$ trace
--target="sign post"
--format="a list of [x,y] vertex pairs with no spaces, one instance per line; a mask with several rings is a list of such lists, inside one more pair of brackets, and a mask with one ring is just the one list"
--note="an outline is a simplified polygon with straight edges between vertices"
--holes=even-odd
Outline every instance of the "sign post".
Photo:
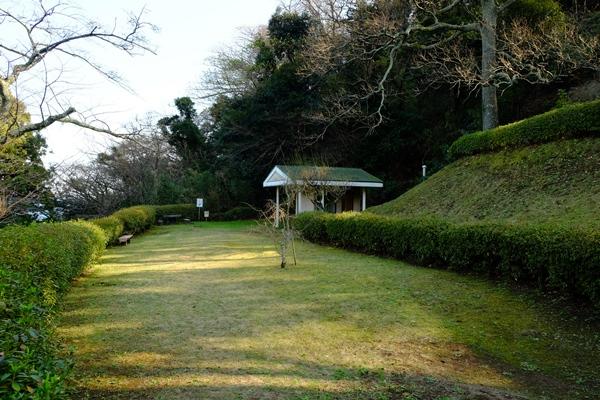
[[201,210],[203,207],[203,198],[197,198],[196,201],[196,206],[198,209],[198,221],[201,221]]
[[209,217],[209,211],[207,210],[208,211],[204,211],[204,215],[205,221],[207,221]]

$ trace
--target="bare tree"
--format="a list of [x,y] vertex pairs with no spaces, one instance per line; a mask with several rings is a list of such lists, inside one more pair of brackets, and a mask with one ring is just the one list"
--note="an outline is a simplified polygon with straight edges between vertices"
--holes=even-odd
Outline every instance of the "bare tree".
[[97,214],[105,215],[124,205],[139,204],[156,204],[159,200],[159,190],[162,179],[174,180],[180,172],[180,162],[173,148],[160,133],[149,115],[147,119],[139,120],[131,123],[127,130],[137,133],[135,140],[122,141],[101,153],[91,162],[84,164],[66,165],[60,168],[55,189],[58,198],[70,214],[79,215]]
[[209,60],[209,69],[202,77],[194,89],[198,100],[211,99],[221,96],[232,96],[246,94],[255,90],[261,77],[261,71],[257,70],[255,65],[258,49],[255,43],[258,38],[268,41],[266,28],[261,27],[254,29],[244,30],[237,43],[232,46],[220,48]]
[[452,43],[426,51],[420,51],[414,61],[414,67],[436,72],[428,75],[429,83],[443,82],[456,86],[465,86],[472,90],[481,89],[484,129],[495,127],[498,123],[497,90],[503,91],[519,81],[523,81],[533,84],[546,84],[569,75],[579,69],[600,70],[597,60],[600,56],[600,38],[580,35],[578,24],[572,20],[557,24],[554,20],[544,20],[534,23],[520,17],[504,23],[502,29],[496,29],[493,49],[488,49],[494,56],[486,56],[485,51],[481,57],[481,66],[478,56],[465,37],[458,38]]
[[292,251],[293,261],[295,266],[297,263],[294,233],[291,222],[292,211],[294,204],[295,194],[292,187],[285,186],[283,200],[277,204],[271,200],[267,202],[264,210],[259,210],[259,215],[262,217],[257,221],[262,233],[266,233],[272,240],[279,255],[281,268],[286,268],[290,248]]
[[63,207],[69,216],[75,216],[106,215],[118,208],[124,203],[126,197],[121,184],[107,169],[95,162],[87,164],[66,165],[58,170],[58,178],[55,184],[54,189],[59,200],[59,204]]
[[296,181],[288,185],[296,195],[300,193],[305,197],[309,199],[317,211],[325,211],[326,202],[331,202],[336,203],[348,190],[344,182],[329,182],[329,167],[322,164],[318,166],[308,166],[302,169]]
[[288,255],[291,248],[295,266],[297,262],[295,243],[295,234],[292,224],[293,210],[299,195],[309,199],[317,211],[325,211],[325,200],[336,202],[346,193],[347,188],[344,182],[329,182],[329,166],[307,166],[300,169],[300,173],[284,185],[282,196],[278,196],[277,202],[269,201],[261,213],[262,217],[258,222],[274,241],[280,258],[280,266],[284,269],[287,265]]
[[[356,61],[371,63],[378,58],[386,57],[387,64],[376,83],[372,84],[368,79],[357,79],[354,86],[358,88],[354,93],[340,93],[332,99],[334,119],[355,115],[365,101],[377,96],[379,105],[374,113],[374,128],[383,122],[382,112],[386,99],[388,81],[392,79],[400,57],[417,57],[418,61],[414,66],[427,68],[433,82],[445,81],[455,85],[466,85],[481,90],[483,130],[498,126],[498,89],[522,79],[537,82],[546,82],[578,68],[598,68],[597,63],[599,45],[598,38],[583,38],[572,23],[528,25],[526,21],[504,22],[503,18],[516,0],[370,0],[299,0],[295,8],[311,13],[321,23],[314,28],[311,44],[307,50],[307,73],[323,74]],[[459,46],[456,40],[472,40],[473,35],[477,35],[480,45],[480,52],[476,52],[468,46]],[[373,73],[372,66],[365,72]]]
[[[27,214],[31,208],[39,202],[39,198],[43,193],[47,193],[49,175],[48,171],[42,169],[38,169],[24,173],[23,169],[19,168],[6,170],[7,163],[0,161],[0,166],[3,170],[0,174],[0,225],[12,222],[16,218]],[[14,167],[13,163],[10,167]]]
[[[57,122],[73,124],[84,128],[118,137],[124,137],[93,116],[84,115],[85,110],[79,110],[64,98],[65,82],[61,81],[64,70],[64,66],[67,61],[75,61],[102,75],[109,80],[126,88],[125,82],[116,73],[92,58],[86,49],[95,46],[117,50],[133,56],[141,53],[154,52],[148,43],[146,33],[157,28],[144,20],[145,10],[127,16],[127,22],[121,26],[116,19],[113,26],[105,27],[99,23],[80,14],[76,8],[60,0],[52,2],[41,0],[37,1],[29,0],[23,12],[16,4],[11,7],[0,6],[0,29],[3,33],[0,42],[0,56],[3,66],[0,72],[0,115],[9,113],[10,96],[14,95],[18,100],[37,103],[37,120],[24,124],[18,123],[17,114],[13,115],[14,121],[2,139],[1,145],[12,139],[28,132],[38,131]],[[30,93],[21,96],[22,87],[34,85]]]

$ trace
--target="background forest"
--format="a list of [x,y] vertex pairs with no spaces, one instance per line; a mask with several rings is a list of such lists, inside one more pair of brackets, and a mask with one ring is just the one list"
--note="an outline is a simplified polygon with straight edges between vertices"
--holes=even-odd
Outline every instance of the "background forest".
[[[423,163],[431,174],[448,163],[446,149],[458,136],[482,129],[482,93],[489,86],[498,91],[498,124],[505,124],[576,101],[590,100],[600,96],[595,41],[600,33],[600,7],[597,2],[565,0],[523,0],[512,2],[497,19],[498,67],[491,79],[480,66],[482,40],[477,32],[456,33],[483,16],[485,10],[467,5],[450,10],[422,9],[422,15],[407,14],[405,1],[346,2],[305,0],[275,11],[267,25],[245,32],[242,40],[214,55],[211,68],[191,91],[174,100],[177,112],[170,116],[152,117],[130,124],[134,139],[116,142],[88,164],[62,166],[54,170],[43,170],[40,159],[45,144],[37,134],[31,134],[10,150],[30,170],[31,180],[15,182],[13,192],[37,193],[21,205],[21,214],[35,206],[60,206],[71,216],[106,214],[128,205],[187,203],[204,196],[209,211],[220,211],[247,204],[261,207],[269,194],[260,184],[274,164],[312,163],[363,168],[385,181],[384,190],[373,193],[369,200],[374,205],[394,198],[420,181]],[[413,41],[399,46],[387,39],[415,18],[422,18],[422,26],[435,26],[443,15],[445,23],[459,28],[419,33]],[[544,57],[554,59],[551,66]]]

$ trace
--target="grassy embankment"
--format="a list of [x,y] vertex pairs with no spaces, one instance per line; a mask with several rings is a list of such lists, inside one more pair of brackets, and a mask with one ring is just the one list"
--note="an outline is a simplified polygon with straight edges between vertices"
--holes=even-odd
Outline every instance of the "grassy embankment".
[[600,139],[588,138],[561,141],[463,158],[449,165],[397,199],[380,206],[369,208],[370,212],[391,216],[417,217],[432,216],[459,223],[481,221],[531,222],[553,222],[574,226],[600,228]]

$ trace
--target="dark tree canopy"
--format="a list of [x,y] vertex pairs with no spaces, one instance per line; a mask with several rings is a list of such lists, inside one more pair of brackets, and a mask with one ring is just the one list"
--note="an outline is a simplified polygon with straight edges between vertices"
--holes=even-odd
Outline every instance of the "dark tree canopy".
[[[277,11],[266,26],[253,30],[237,48],[221,51],[213,60],[213,67],[203,80],[196,97],[179,97],[174,102],[178,113],[158,120],[159,137],[170,150],[171,157],[160,170],[138,179],[118,178],[131,186],[131,196],[121,202],[128,206],[135,199],[150,198],[159,203],[187,201],[203,196],[211,210],[220,211],[247,203],[260,207],[271,194],[262,188],[262,181],[274,164],[310,163],[363,168],[385,180],[385,189],[369,194],[371,201],[380,202],[394,198],[420,181],[423,163],[432,174],[449,162],[445,150],[461,135],[481,129],[482,113],[481,100],[476,91],[440,77],[439,65],[427,59],[418,43],[448,43],[443,49],[427,49],[444,57],[453,51],[476,58],[481,58],[481,25],[472,21],[479,15],[481,2],[419,0],[419,4],[454,6],[438,15],[424,16],[418,32],[391,53],[392,34],[406,30],[411,1],[306,0],[299,2],[314,5],[315,9]],[[599,95],[593,69],[573,68],[574,62],[559,79],[549,79],[543,83],[535,79],[516,79],[503,87],[498,99],[499,123],[512,122],[576,100],[589,100]],[[523,19],[541,29],[547,24],[571,21],[574,25],[563,32],[585,36],[592,45],[599,20],[594,10],[577,8],[576,2],[552,0],[501,0],[495,7],[504,7],[498,34],[513,33],[501,37],[507,47],[520,31],[533,40],[520,48],[531,52],[544,40],[557,40],[555,35],[538,36]],[[150,161],[132,155],[143,150],[122,147],[116,153],[108,152],[101,164],[108,166],[130,159],[143,166]],[[425,28],[440,23],[452,24],[453,29],[430,32]],[[213,100],[205,110],[198,112],[193,99]],[[512,64],[508,63],[494,72],[499,80]],[[336,4],[357,4],[355,8],[335,9]],[[498,62],[503,62],[504,53],[509,47],[498,49]],[[515,77],[522,78],[521,71],[514,70]],[[469,27],[465,35],[458,27]],[[554,43],[556,51],[562,48],[560,43]],[[375,129],[373,115],[379,116]]]
[[175,104],[180,114],[169,117],[165,117],[158,121],[158,126],[170,145],[174,147],[183,160],[186,166],[204,169],[210,167],[212,154],[206,135],[198,126],[196,122],[197,118],[197,113],[194,107],[194,103],[189,97],[175,98]]
[[306,14],[298,14],[290,12],[275,13],[271,18],[268,24],[269,37],[273,53],[278,59],[293,58],[298,53],[302,46],[305,39],[309,32],[311,21],[310,17]]

